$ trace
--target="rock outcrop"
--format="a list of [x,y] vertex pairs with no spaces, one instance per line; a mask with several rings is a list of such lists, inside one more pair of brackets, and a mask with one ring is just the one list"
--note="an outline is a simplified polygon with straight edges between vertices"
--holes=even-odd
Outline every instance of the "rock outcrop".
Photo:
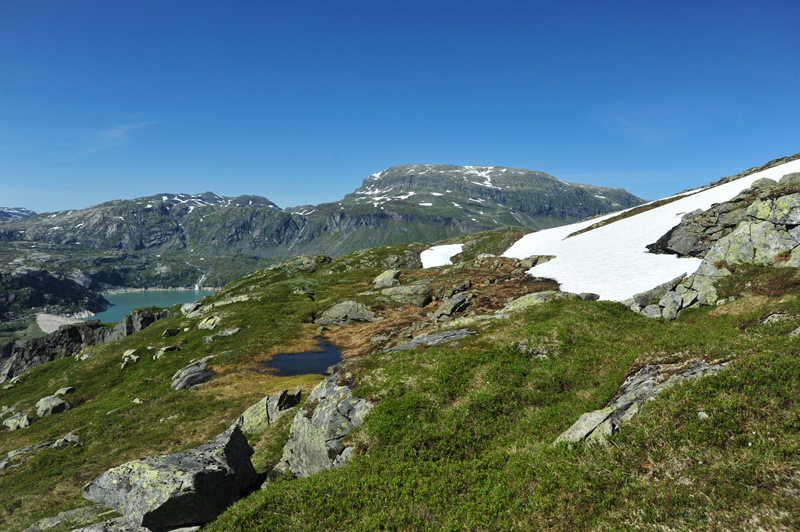
[[381,290],[381,294],[399,303],[411,305],[419,307],[423,307],[432,301],[432,288],[427,284],[420,283],[411,285],[390,287]]
[[398,279],[402,271],[393,269],[391,270],[387,270],[383,272],[375,278],[373,282],[375,289],[380,289],[397,286],[401,283]]
[[362,424],[364,419],[372,408],[372,404],[365,400],[355,397],[348,386],[338,384],[339,374],[323,380],[310,394],[308,399],[293,419],[289,439],[284,447],[281,461],[275,469],[280,472],[288,473],[298,477],[307,477],[326,469],[339,468],[349,459],[352,453],[352,448],[345,445],[342,440],[348,433]]
[[55,395],[51,395],[40,399],[35,405],[37,416],[42,417],[66,411],[70,406],[69,404],[59,397]]
[[99,320],[95,320],[62,326],[58,330],[43,337],[33,339],[20,346],[15,346],[8,357],[0,360],[0,384],[32,367],[57,359],[75,355],[85,347],[96,345],[123,338],[142,330],[156,321],[171,316],[167,310],[154,315],[148,308],[130,313],[112,329],[101,326]]
[[[639,294],[624,303],[632,309],[647,316],[675,319],[681,310],[698,304],[713,305],[719,300],[714,283],[731,273],[727,266],[739,263],[800,267],[800,192],[796,178],[790,173],[777,183],[768,179],[760,179],[729,202],[712,206],[708,211],[686,215],[681,223],[650,247],[654,251],[669,252],[684,256],[704,257],[700,266],[690,277],[666,284],[674,284],[665,291],[661,290],[665,285],[643,294]],[[657,301],[652,296],[657,293],[661,294]]]
[[108,470],[83,488],[83,497],[118,511],[131,525],[152,528],[161,528],[203,524],[213,520],[229,506],[244,495],[258,483],[258,476],[250,460],[253,451],[240,429],[235,425],[225,432],[195,449],[136,460]]
[[627,378],[621,387],[618,396],[605,408],[583,414],[571,427],[557,438],[554,443],[569,442],[603,443],[609,435],[618,431],[620,425],[628,421],[637,414],[646,402],[655,398],[663,391],[686,381],[717,373],[726,366],[727,362],[711,363],[694,361],[672,364],[648,365]]
[[458,329],[422,335],[408,342],[387,350],[389,352],[393,352],[417,348],[424,346],[431,346],[438,345],[471,336],[477,333],[466,329]]
[[235,423],[245,433],[261,433],[267,430],[270,425],[274,423],[280,418],[286,415],[290,409],[298,405],[301,399],[301,390],[299,387],[291,391],[287,390],[282,390],[265,397],[260,401],[246,410]]

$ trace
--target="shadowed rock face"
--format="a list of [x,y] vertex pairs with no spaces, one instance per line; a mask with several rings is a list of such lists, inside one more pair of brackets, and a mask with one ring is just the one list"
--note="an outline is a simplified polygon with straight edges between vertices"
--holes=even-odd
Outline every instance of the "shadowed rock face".
[[197,449],[136,460],[108,470],[83,488],[84,498],[111,508],[124,515],[127,521],[137,526],[156,528],[203,524],[213,520],[257,483],[258,477],[249,458],[254,452],[239,428],[234,426]]

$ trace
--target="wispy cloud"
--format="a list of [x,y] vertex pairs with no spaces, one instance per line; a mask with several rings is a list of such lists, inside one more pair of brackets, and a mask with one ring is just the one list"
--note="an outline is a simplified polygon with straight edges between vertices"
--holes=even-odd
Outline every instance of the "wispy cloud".
[[84,146],[84,153],[94,153],[123,145],[130,141],[131,133],[137,130],[156,125],[160,123],[156,121],[150,121],[148,122],[130,123],[120,124],[100,130],[92,134]]

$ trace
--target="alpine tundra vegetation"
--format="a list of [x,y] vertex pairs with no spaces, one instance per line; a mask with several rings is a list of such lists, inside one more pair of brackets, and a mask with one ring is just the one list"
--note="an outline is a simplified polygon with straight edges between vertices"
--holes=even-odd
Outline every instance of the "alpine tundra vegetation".
[[[0,394],[0,449],[8,453],[0,463],[0,528],[7,530],[161,530],[196,526],[208,531],[344,530],[795,530],[800,528],[800,267],[798,156],[792,156],[729,179],[618,215],[530,233],[522,228],[499,228],[429,243],[407,242],[357,251],[294,257],[237,279],[197,303],[146,312],[159,317],[133,333],[70,350],[5,378]],[[320,342],[338,347],[343,357],[323,375],[276,376],[264,364],[276,355],[314,350]],[[402,173],[369,177],[352,203],[373,209],[405,179]],[[503,187],[501,176],[476,167],[472,187]]]

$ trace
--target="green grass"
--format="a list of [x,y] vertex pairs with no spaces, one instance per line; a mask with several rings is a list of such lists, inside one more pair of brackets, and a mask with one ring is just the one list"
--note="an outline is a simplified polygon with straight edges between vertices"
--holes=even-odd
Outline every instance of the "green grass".
[[[797,268],[737,268],[720,289],[735,302],[685,312],[674,322],[647,319],[616,303],[558,300],[483,326],[482,333],[453,345],[357,357],[349,363],[357,395],[375,401],[375,407],[360,430],[347,436],[358,452],[348,467],[306,479],[278,480],[236,504],[206,530],[327,530],[707,530],[798,529],[800,521],[800,340],[787,337],[800,323]],[[273,391],[301,385],[307,395],[320,376],[278,378],[264,372],[261,362],[277,353],[302,346],[317,334],[313,319],[337,300],[354,299],[374,305],[371,280],[395,257],[425,249],[418,243],[357,253],[318,266],[317,271],[292,271],[290,266],[257,271],[205,299],[206,303],[249,294],[252,300],[215,308],[223,327],[241,327],[241,332],[205,345],[196,320],[176,315],[118,342],[89,348],[89,360],[64,359],[29,370],[15,389],[0,391],[0,404],[30,410],[38,399],[70,384],[76,387],[69,412],[36,420],[28,429],[0,433],[0,452],[78,431],[82,447],[44,450],[15,458],[0,474],[0,530],[21,531],[36,520],[83,504],[80,488],[108,468],[136,458],[194,447],[221,432],[246,408]],[[584,412],[606,406],[630,371],[649,363],[696,359],[731,361],[723,373],[666,391],[602,448],[550,444]],[[263,435],[250,438],[257,470],[266,472],[278,462],[292,416],[288,416]],[[196,389],[177,393],[169,387],[171,375],[191,360],[214,354],[215,381]],[[490,252],[518,235],[513,231],[496,231],[474,240],[468,252]],[[121,353],[135,347],[142,360],[121,370]],[[153,362],[156,349],[169,343],[184,347]],[[779,311],[788,319],[762,326],[763,317]],[[173,338],[160,338],[165,328],[189,328]],[[448,285],[470,270],[447,270]],[[313,289],[314,299],[293,291]]]
[[[533,310],[510,324],[502,325],[455,348],[444,347],[374,356],[361,363],[356,393],[377,400],[377,405],[360,432],[352,437],[361,453],[343,470],[326,472],[313,478],[276,482],[229,509],[209,530],[620,530],[650,529],[707,530],[797,529],[800,524],[800,395],[800,342],[786,336],[796,322],[761,327],[760,320],[775,302],[740,313],[713,315],[711,309],[690,312],[674,323],[637,316],[617,304],[558,301]],[[652,402],[605,447],[549,446],[583,412],[606,406],[632,365],[656,361],[667,362],[692,358],[731,360],[731,366],[720,374],[673,389]],[[519,345],[546,345],[551,356],[546,360],[534,359]],[[780,305],[785,311],[800,315],[800,305],[794,296]]]

